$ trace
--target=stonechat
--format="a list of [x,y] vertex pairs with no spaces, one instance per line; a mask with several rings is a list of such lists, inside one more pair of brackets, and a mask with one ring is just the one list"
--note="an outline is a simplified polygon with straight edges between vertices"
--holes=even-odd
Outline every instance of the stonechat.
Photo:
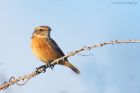
[[[40,26],[36,27],[32,35],[32,50],[33,52],[37,57],[38,58],[43,62],[47,64],[49,64],[53,61],[61,57],[65,56],[63,52],[59,47],[55,41],[50,37],[50,33],[52,29],[48,26]],[[71,68],[75,73],[79,74],[80,72],[79,70],[70,63],[68,61],[66,57],[65,59],[60,61],[58,64]]]

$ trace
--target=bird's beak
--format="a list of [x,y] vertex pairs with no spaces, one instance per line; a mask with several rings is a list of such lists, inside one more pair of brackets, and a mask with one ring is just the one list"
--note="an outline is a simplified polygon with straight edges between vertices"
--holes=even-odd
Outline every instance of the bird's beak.
[[50,31],[53,29],[49,28],[49,32]]

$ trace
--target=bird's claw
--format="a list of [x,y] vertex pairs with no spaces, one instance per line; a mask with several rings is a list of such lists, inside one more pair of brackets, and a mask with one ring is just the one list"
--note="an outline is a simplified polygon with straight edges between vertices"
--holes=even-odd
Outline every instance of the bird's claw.
[[36,69],[36,73],[38,74],[42,72],[45,73],[46,71],[47,66],[45,65],[43,65],[37,68]]
[[54,65],[49,63],[49,64],[46,65],[53,70],[54,66]]

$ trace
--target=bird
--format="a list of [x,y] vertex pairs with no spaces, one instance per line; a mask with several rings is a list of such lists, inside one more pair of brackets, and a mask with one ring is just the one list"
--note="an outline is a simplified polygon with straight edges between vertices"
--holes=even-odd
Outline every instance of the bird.
[[[58,45],[50,36],[50,34],[52,29],[48,26],[37,26],[32,34],[31,41],[31,47],[33,52],[37,58],[46,64],[49,65],[55,60],[61,57],[65,56],[65,55],[61,49],[60,49]],[[63,59],[65,60],[61,60],[57,63],[60,65],[62,65],[68,67],[75,72],[75,73],[80,74],[80,71],[73,65],[69,62],[67,58]]]

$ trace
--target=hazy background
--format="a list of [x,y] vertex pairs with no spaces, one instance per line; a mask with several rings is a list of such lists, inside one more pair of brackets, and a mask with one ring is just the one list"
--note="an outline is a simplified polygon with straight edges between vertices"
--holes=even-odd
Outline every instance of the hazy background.
[[[140,39],[140,5],[138,0],[121,0],[121,2],[113,0],[1,0],[0,3],[0,64],[0,84],[7,80],[12,76],[18,77],[31,72],[38,66],[43,65],[32,53],[30,46],[31,40],[31,36],[33,31],[36,26],[47,25],[51,27],[52,31],[51,35],[53,39],[57,42],[66,55],[69,51],[70,52],[80,48],[86,45],[91,45],[102,42],[107,41],[116,40]],[[1,92],[4,93],[140,93],[140,44],[126,44],[122,45],[111,45],[85,52],[80,53],[83,54],[92,54],[95,56],[88,56],[86,57],[78,55],[70,58],[68,60],[81,70],[81,75],[77,75],[69,69],[65,67],[60,66],[56,66],[53,71],[48,69],[46,73],[38,75],[38,76],[32,79],[25,85],[21,87],[16,85],[14,85],[7,89]]]

